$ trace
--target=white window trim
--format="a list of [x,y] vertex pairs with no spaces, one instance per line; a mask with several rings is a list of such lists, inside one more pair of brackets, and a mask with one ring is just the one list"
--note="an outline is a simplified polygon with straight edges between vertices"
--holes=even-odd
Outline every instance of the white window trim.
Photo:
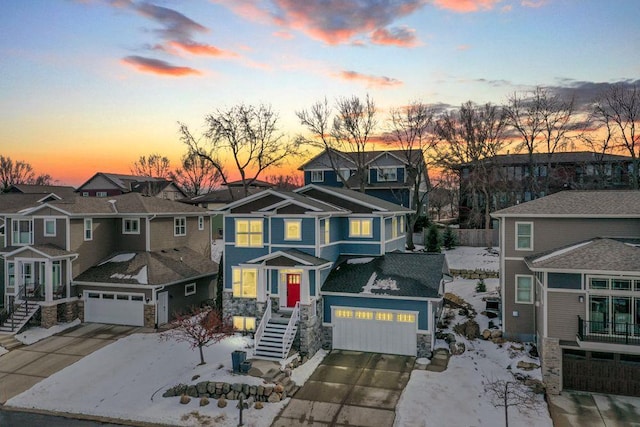
[[331,239],[330,224],[330,219],[328,218],[327,217],[324,221],[324,244],[329,244]]
[[198,230],[204,230],[204,216],[198,216]]
[[[378,167],[377,170],[377,181],[380,182],[397,182],[398,180],[398,174],[397,167]],[[391,170],[392,169],[396,172],[392,175],[394,175],[394,178],[392,179],[385,177],[384,171],[387,170]]]
[[[283,235],[284,233],[283,240],[288,241],[301,241],[302,239],[302,220],[300,219],[285,219],[283,222],[284,226]],[[287,228],[289,223],[297,223],[299,231],[299,236],[297,237],[288,237],[287,234]]]
[[[234,298],[253,299],[257,298],[258,291],[258,287],[259,273],[257,268],[252,268],[232,267],[232,294]],[[243,281],[244,275],[244,270],[250,270],[255,272],[255,296],[243,296],[244,292],[244,287],[245,285]],[[238,282],[235,281],[234,274],[237,271],[239,271],[240,281]],[[239,284],[240,295],[235,294],[235,290],[236,284]]]
[[[310,179],[312,183],[317,182],[324,182],[324,170],[313,170],[311,171],[310,172]],[[318,174],[319,173],[320,175],[320,179],[314,179],[314,174]]]
[[185,291],[185,296],[188,296],[196,294],[196,283],[188,283],[190,284],[186,284],[184,289]]
[[[515,284],[514,282],[515,295],[514,299],[516,304],[533,304],[534,300],[534,289],[535,283],[534,276],[530,275],[515,275]],[[522,301],[518,300],[518,279],[522,277],[523,278],[529,278],[530,280],[531,285],[530,292],[530,297],[529,301]]]
[[[43,235],[46,237],[55,237],[57,234],[57,222],[55,218],[44,218],[43,221]],[[47,223],[49,222],[53,222],[53,232],[51,233],[47,233]]]
[[[237,331],[246,332],[248,332],[255,331],[256,319],[255,317],[247,316],[233,316],[232,321],[235,328],[236,320],[241,320],[243,327],[241,328],[236,328]],[[252,321],[254,325],[254,328],[247,328],[247,321]]]
[[[371,218],[349,218],[349,237],[373,238],[373,219]],[[352,234],[352,230],[351,226],[352,222],[354,222],[356,221],[360,222],[360,230],[361,230],[359,234]],[[362,221],[366,221],[370,223],[370,227],[369,228],[370,232],[366,235],[362,233]]]
[[[84,218],[83,221],[83,237],[84,241],[89,241],[93,240],[93,223],[92,218]],[[89,234],[87,237],[87,232],[89,232]],[[89,227],[86,227],[88,223]]]
[[104,191],[96,191],[96,197],[108,197],[108,192]]
[[[259,248],[264,247],[264,221],[261,219],[236,219],[234,224],[235,228],[234,233],[234,246],[244,248]],[[251,245],[251,234],[258,234],[258,232],[252,233],[251,230],[251,221],[259,221],[261,224],[261,229],[260,233],[261,237],[259,245]],[[246,234],[248,238],[247,241],[247,245],[242,245],[238,244],[238,223],[247,221],[248,231],[245,233],[243,232],[242,234]]]
[[[174,236],[177,237],[182,236],[186,236],[187,234],[187,222],[186,217],[182,216],[180,217],[174,217]],[[182,228],[184,228],[184,231],[181,231]]]
[[[11,220],[12,225],[12,229],[11,240],[12,246],[23,246],[32,245],[34,241],[33,231],[34,233],[33,220],[31,219],[24,219],[16,218]],[[20,222],[29,222],[29,242],[25,243],[19,241],[20,229]],[[13,224],[18,224],[17,231],[16,235],[16,229]],[[16,240],[16,236],[18,236],[18,240]]]
[[[123,218],[122,221],[122,234],[131,234],[135,235],[140,234],[140,218]],[[126,228],[126,223],[128,222],[137,223],[137,226],[135,231],[127,231]]]
[[[534,222],[519,221],[515,223],[515,250],[522,251],[533,251],[534,245]],[[530,246],[526,248],[520,248],[518,245],[519,241],[518,236],[519,238],[518,231],[518,226],[522,224],[525,225],[530,225]]]
[[83,191],[82,193],[82,197],[89,197],[89,192],[87,191]]
[[394,238],[398,237],[398,222],[397,217],[393,217],[392,220],[392,238]]

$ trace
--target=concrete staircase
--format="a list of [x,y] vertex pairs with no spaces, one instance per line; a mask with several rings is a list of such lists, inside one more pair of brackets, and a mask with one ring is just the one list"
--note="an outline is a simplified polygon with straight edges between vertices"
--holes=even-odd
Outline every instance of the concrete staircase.
[[[269,360],[282,360],[285,349],[284,337],[289,320],[287,317],[272,317],[266,325],[263,334],[260,339],[255,348],[255,353],[254,357]],[[297,329],[297,324],[293,332],[294,336]]]
[[283,395],[283,399],[286,397],[291,397],[301,388],[297,386],[285,372],[277,368],[272,368],[265,374],[261,377],[268,383],[272,383],[281,385],[284,389],[285,394]]
[[14,335],[8,335],[0,334],[0,346],[10,351],[23,345],[22,343],[14,338]]
[[27,323],[40,308],[40,305],[36,302],[28,301],[26,307],[23,303],[15,309],[12,314],[0,327],[0,334],[7,334],[12,335],[18,333]]

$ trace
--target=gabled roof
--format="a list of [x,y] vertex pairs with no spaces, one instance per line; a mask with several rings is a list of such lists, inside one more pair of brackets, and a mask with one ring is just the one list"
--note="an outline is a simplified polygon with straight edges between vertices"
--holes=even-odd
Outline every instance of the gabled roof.
[[26,209],[41,205],[39,200],[43,198],[43,194],[39,193],[0,193],[0,213],[5,214],[13,214],[18,213]]
[[132,183],[150,182],[167,181],[163,178],[157,178],[146,176],[133,175],[110,173],[97,172],[77,189],[76,192],[78,192],[90,182],[100,175],[124,192],[132,191]]
[[492,213],[493,217],[567,217],[640,218],[640,190],[600,190],[598,191],[563,191],[544,197],[509,207]]
[[[225,206],[218,209],[220,211],[225,211],[239,208],[250,204],[256,207],[249,210],[252,212],[257,211],[261,211],[265,212],[273,210],[287,203],[297,205],[305,208],[309,212],[340,212],[342,210],[330,204],[292,192],[281,190],[267,189],[239,200],[230,203]],[[259,203],[260,199],[264,199],[266,202],[262,204]]]
[[[203,195],[194,196],[194,197],[186,199],[181,199],[180,202],[191,204],[210,203],[227,204],[242,199],[244,197],[244,189],[241,187],[228,188],[215,190]],[[248,190],[249,196],[265,190],[265,188],[250,187]]]
[[[551,165],[564,164],[586,164],[619,162],[632,161],[631,157],[622,155],[608,154],[586,151],[578,151],[576,152],[557,152],[552,155],[551,160]],[[500,166],[519,165],[529,164],[529,155],[525,153],[523,154],[502,154],[490,157],[482,161]],[[532,153],[532,162],[535,164],[546,164],[548,161],[548,154],[544,153]],[[470,165],[472,163],[463,163],[454,167],[459,168]]]
[[99,264],[90,268],[75,278],[73,282],[114,283],[144,285],[164,285],[197,278],[209,275],[214,275],[217,271],[218,265],[200,253],[185,247],[151,252],[125,252],[115,253]]
[[525,260],[529,268],[534,271],[545,270],[599,271],[616,272],[640,272],[640,247],[636,244],[631,244],[617,239],[601,238],[595,238],[569,246],[526,257]]
[[134,192],[140,193],[147,196],[155,196],[159,194],[165,190],[169,186],[173,185],[178,192],[184,197],[186,197],[186,193],[183,192],[181,188],[173,183],[173,181],[163,179],[158,181],[150,181],[136,182],[131,184],[131,191]]
[[353,203],[365,208],[358,213],[373,212],[401,212],[412,212],[412,210],[404,207],[364,193],[339,187],[320,186],[311,184],[294,191],[297,193],[308,196],[323,202],[332,204],[346,210],[356,212],[353,207]]
[[250,181],[249,186],[250,187],[272,188],[275,185],[269,182],[256,179],[252,181],[250,180],[240,180],[228,182],[225,184],[229,187],[243,187],[243,182],[246,181]]
[[330,261],[303,252],[297,249],[286,249],[288,250],[277,251],[246,262],[248,264],[262,264],[263,262],[269,265],[278,265],[278,261],[282,259],[287,259],[286,266],[319,266],[332,263]]
[[75,189],[70,186],[42,185],[19,184],[15,184],[8,188],[8,192],[12,193],[35,194],[47,195],[52,193],[56,195],[61,198],[68,198],[74,196]]
[[[405,150],[373,150],[362,153],[364,157],[364,163],[369,165],[383,155],[387,154],[395,158],[400,162],[407,165],[407,155]],[[352,156],[356,156],[356,152],[341,152],[337,150],[331,150],[345,160],[353,163]],[[422,158],[422,162],[424,159],[420,150],[413,150],[409,159],[411,163],[414,163]],[[325,149],[299,167],[298,170],[304,170],[305,167],[325,154],[328,151]],[[325,166],[330,167],[330,164]]]
[[47,258],[67,258],[78,254],[70,252],[51,244],[44,244],[42,245],[16,246],[9,246],[1,249],[0,253],[4,254],[4,256],[9,256],[17,254],[27,250],[33,251]]
[[340,257],[321,289],[321,293],[340,293],[353,294],[362,297],[377,295],[434,298],[440,297],[442,275],[447,271],[446,263],[444,254],[423,253],[388,253],[383,256],[369,257]]
[[[43,205],[56,209],[63,213],[71,215],[98,215],[102,216],[109,215],[117,216],[131,214],[203,214],[207,213],[206,209],[174,201],[145,196],[134,192],[106,198],[86,197],[77,196],[72,199],[68,199],[49,202]],[[34,209],[30,213],[36,213],[39,207]]]

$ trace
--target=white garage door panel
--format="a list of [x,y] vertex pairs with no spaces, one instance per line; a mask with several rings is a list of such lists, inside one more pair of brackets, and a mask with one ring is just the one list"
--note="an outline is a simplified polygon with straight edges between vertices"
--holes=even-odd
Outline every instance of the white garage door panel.
[[[380,310],[361,310],[373,313],[373,319],[362,319],[356,318],[355,313],[359,309],[351,309],[343,307],[334,307],[332,316],[333,322],[333,348],[338,349],[373,352],[416,356],[417,313],[398,311],[385,311],[386,314],[392,314],[394,320],[376,320],[376,314]],[[397,320],[397,314],[414,315],[414,322],[401,322]],[[336,316],[335,310],[351,312],[353,317],[342,317]]]
[[[103,323],[136,326],[144,326],[144,304],[143,300],[135,300],[131,297],[141,297],[144,295],[104,293],[97,292],[85,292],[84,298],[85,302],[85,322]],[[113,299],[108,297],[113,295]]]

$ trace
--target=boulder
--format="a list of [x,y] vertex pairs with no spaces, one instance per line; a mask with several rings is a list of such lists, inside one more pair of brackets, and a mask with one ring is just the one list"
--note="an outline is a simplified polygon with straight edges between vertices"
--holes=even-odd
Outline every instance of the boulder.
[[535,363],[523,361],[522,360],[517,363],[517,368],[523,370],[528,371],[533,370],[539,368],[539,365],[535,364]]
[[196,384],[196,389],[199,395],[203,395],[209,392],[207,390],[209,382],[205,381],[204,381]]
[[199,406],[205,406],[209,405],[210,402],[208,398],[206,397],[204,397],[200,399]]
[[223,383],[222,389],[222,393],[227,394],[231,389],[231,387],[229,383]]
[[191,398],[190,397],[186,395],[182,395],[180,398],[180,403],[185,405],[189,403],[191,400]]
[[274,391],[277,393],[282,393],[284,390],[284,386],[281,384],[279,383],[275,386]]
[[491,331],[489,329],[485,329],[482,333],[482,338],[485,340],[487,340],[491,338]]
[[217,404],[218,408],[224,408],[226,407],[228,403],[226,399],[223,397],[222,397],[218,400]]
[[239,383],[235,383],[231,385],[231,390],[238,392],[240,392],[242,391],[242,387],[243,385]]
[[502,331],[498,329],[491,331],[491,338],[498,338],[502,337]]
[[274,392],[273,394],[272,392],[268,398],[268,402],[271,403],[276,403],[280,401],[280,396],[279,394]]
[[540,381],[536,379],[528,378],[530,379],[525,380],[524,384],[530,388],[535,394],[544,394],[545,392],[545,384]]
[[187,387],[186,394],[189,396],[194,397],[198,397],[198,392],[196,386],[190,385]]
[[464,353],[466,349],[465,343],[457,342],[455,343],[451,343],[449,347],[451,355],[459,355]]
[[264,396],[269,397],[272,393],[274,389],[273,387],[269,386],[264,388]]
[[264,405],[262,402],[256,402],[254,406],[254,408],[259,410],[262,409],[263,409]]
[[249,395],[251,396],[255,396],[257,393],[257,386],[254,385],[249,387]]

